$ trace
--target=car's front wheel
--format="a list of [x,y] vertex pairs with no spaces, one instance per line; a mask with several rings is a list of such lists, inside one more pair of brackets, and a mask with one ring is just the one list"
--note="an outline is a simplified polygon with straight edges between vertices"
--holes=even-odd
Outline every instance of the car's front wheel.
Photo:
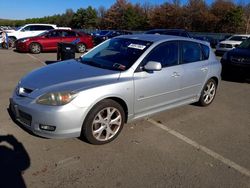
[[76,47],[77,52],[82,53],[84,53],[86,50],[86,45],[82,43],[78,43]]
[[215,97],[217,88],[217,84],[215,80],[213,79],[209,79],[206,83],[202,90],[201,95],[199,100],[199,104],[202,106],[206,106],[210,105],[213,101]]
[[9,47],[14,48],[15,46],[15,44],[16,38],[12,37],[9,37],[8,41],[9,39],[8,44],[9,42]]
[[39,54],[41,52],[42,48],[40,44],[36,43],[31,43],[29,48],[31,53],[35,54]]
[[123,127],[125,118],[125,114],[123,109],[120,104],[115,101],[110,99],[106,99],[96,104],[88,114],[84,122],[83,126],[82,133],[85,138],[89,143],[98,145],[103,144],[110,142],[116,138],[119,134],[121,131]]

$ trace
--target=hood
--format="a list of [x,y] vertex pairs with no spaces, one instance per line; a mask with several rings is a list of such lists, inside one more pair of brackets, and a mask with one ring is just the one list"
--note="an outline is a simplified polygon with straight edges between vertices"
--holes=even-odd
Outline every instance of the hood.
[[250,58],[250,49],[236,48],[228,52],[228,55],[231,56],[235,56],[245,58]]
[[36,97],[46,92],[61,91],[81,91],[81,90],[100,85],[104,85],[112,82],[116,82],[119,78],[120,72],[104,69],[80,63],[79,61],[75,60],[67,60],[69,61],[60,62],[40,68],[31,72],[21,79],[19,86],[23,88],[27,91],[29,91],[28,96],[32,98]]
[[227,40],[219,42],[222,44],[227,44],[238,45],[242,43],[242,41],[236,41],[230,40]]

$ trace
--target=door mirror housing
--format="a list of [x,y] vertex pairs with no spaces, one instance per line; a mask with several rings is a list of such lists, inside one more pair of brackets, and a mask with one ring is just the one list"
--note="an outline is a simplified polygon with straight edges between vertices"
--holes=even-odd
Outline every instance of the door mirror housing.
[[152,61],[150,61],[146,63],[144,67],[144,70],[149,71],[160,71],[162,68],[162,66],[160,62]]

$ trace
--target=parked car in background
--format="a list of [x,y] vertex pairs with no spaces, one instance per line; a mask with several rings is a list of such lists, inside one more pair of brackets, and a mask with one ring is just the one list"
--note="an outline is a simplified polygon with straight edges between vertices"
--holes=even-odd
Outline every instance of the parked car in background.
[[94,37],[94,41],[95,45],[97,45],[106,40],[120,35],[127,35],[132,34],[131,32],[122,30],[99,30],[99,31],[92,33],[93,37]]
[[84,136],[89,143],[96,144],[105,144],[115,139],[121,131],[124,123],[178,106],[198,102],[202,106],[210,105],[215,97],[217,88],[220,81],[221,66],[209,45],[205,42],[182,37],[162,35],[123,35],[107,40],[91,50],[78,59],[73,59],[37,69],[23,77],[18,83],[10,100],[10,108],[17,120],[28,129],[40,136],[51,138],[60,138]]
[[16,46],[16,50],[20,52],[24,52],[39,53],[43,51],[56,51],[57,49],[57,44],[60,42],[65,42],[72,43],[72,42],[76,43],[76,50],[81,53],[85,52],[87,48],[88,49],[93,47],[93,43],[92,36],[84,33],[71,30],[56,29],[54,30],[46,31],[39,35],[34,37],[23,38],[16,41],[15,46]]
[[221,59],[222,69],[222,75],[225,76],[232,76],[236,74],[237,73],[241,73],[241,75],[250,77],[250,38],[249,38],[245,40],[244,40],[239,46],[225,53]]
[[209,42],[209,43],[212,48],[216,48],[216,45],[219,43],[219,39],[216,39],[210,36],[193,36],[193,38],[200,40],[206,41]]
[[222,55],[226,52],[231,50],[236,47],[240,45],[242,42],[243,41],[250,37],[250,35],[232,35],[232,36],[225,40],[218,43],[216,47],[216,52],[215,50],[216,55]]
[[191,38],[188,32],[184,29],[154,29],[152,30],[147,31],[143,34],[159,34],[170,35],[179,36]]
[[15,30],[15,31],[8,33],[9,38],[9,42],[12,43],[13,43],[17,40],[23,38],[29,37],[36,36],[46,31],[54,29],[72,29],[68,27],[66,27],[58,28],[56,25],[52,24],[27,24],[25,25],[20,27]]

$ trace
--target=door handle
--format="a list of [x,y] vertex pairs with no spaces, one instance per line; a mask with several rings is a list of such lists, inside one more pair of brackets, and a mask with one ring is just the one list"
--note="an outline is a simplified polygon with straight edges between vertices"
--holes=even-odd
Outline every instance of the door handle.
[[201,67],[201,71],[205,72],[209,69],[206,67],[202,68]]
[[170,76],[175,77],[179,77],[181,75],[177,72],[172,72],[174,73]]

